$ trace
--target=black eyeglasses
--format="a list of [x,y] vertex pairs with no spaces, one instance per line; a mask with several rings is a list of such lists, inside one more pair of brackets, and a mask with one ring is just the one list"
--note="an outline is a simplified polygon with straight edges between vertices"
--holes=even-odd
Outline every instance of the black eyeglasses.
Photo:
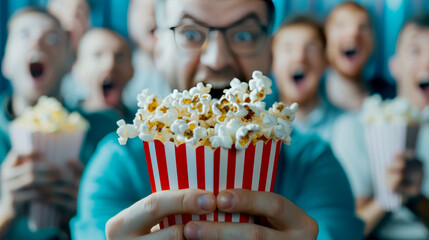
[[174,27],[168,28],[173,31],[175,40],[177,46],[184,50],[194,52],[205,51],[209,43],[210,33],[218,30],[224,38],[228,48],[232,53],[238,56],[249,56],[258,54],[263,48],[269,38],[268,30],[268,26],[261,24],[258,17],[252,14],[239,21],[225,27],[214,27],[196,23],[191,20],[182,22],[182,23]]

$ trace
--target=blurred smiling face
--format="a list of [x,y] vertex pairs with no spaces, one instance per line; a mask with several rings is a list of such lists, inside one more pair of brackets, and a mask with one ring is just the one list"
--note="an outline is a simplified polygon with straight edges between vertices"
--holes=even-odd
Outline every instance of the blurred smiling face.
[[335,10],[328,19],[325,29],[327,40],[327,58],[333,68],[346,77],[358,77],[372,53],[373,49],[373,37],[370,25],[370,19],[366,12],[352,7],[343,6]]
[[316,96],[319,82],[325,68],[326,64],[322,40],[314,27],[304,24],[295,24],[282,28],[275,36],[273,42],[273,71],[282,99],[291,102],[296,102],[300,104],[312,99]]
[[398,84],[398,92],[399,96],[406,98],[414,105],[420,108],[423,108],[429,105],[429,28],[420,28],[413,24],[406,26],[401,34],[396,54],[391,61],[390,69]]
[[131,52],[125,40],[107,30],[92,30],[82,39],[78,54],[78,58],[75,67],[75,69],[78,75],[78,79],[88,86],[92,96],[98,98],[98,107],[102,109],[108,107],[119,107],[123,89],[133,75],[133,69],[131,57]]
[[[251,78],[253,70],[259,70],[266,74],[270,71],[270,48],[269,35],[263,28],[268,25],[266,2],[259,0],[220,0],[216,1],[210,0],[168,0],[166,6],[165,30],[159,31],[159,39],[156,46],[156,63],[158,68],[173,89],[183,90],[188,89],[200,82],[211,83],[213,87],[212,94],[218,97],[222,94],[222,90],[228,87],[231,80],[236,77],[243,81],[247,81]],[[217,30],[209,32],[207,26],[225,28],[224,34]],[[167,28],[176,27],[174,32]]]
[[15,18],[11,23],[10,28],[3,65],[3,70],[5,75],[11,82],[14,88],[14,92],[25,97],[29,101],[36,101],[41,95],[49,95],[58,90],[59,83],[65,71],[65,66],[67,57],[66,34],[51,18],[40,13],[25,13]]

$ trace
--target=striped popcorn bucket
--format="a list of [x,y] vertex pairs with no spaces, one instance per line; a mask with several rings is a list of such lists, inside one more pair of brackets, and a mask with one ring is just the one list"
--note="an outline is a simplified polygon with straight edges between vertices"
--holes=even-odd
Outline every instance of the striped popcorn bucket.
[[418,134],[419,126],[394,123],[387,123],[383,124],[365,124],[365,131],[366,144],[371,164],[371,172],[373,180],[374,190],[375,197],[383,209],[387,211],[393,211],[400,207],[402,203],[402,197],[387,187],[386,182],[386,172],[388,167],[392,162],[397,154],[402,153],[407,149],[414,150]]
[[[256,191],[260,191],[273,192],[277,169],[278,161],[281,145],[281,141],[276,142],[272,140],[265,142],[259,141],[255,144],[250,144],[248,148],[244,150],[218,148],[214,150],[208,147],[202,146],[196,148],[188,144],[182,144],[178,147],[172,142],[163,143],[158,140],[151,142],[143,142],[150,180],[152,192],[157,192],[167,190],[176,190],[189,188],[207,190],[213,192],[216,196],[221,191],[227,189],[244,189]],[[207,215],[182,215],[168,216],[159,223],[161,229],[177,224],[185,224],[192,220],[198,220],[220,222],[229,222],[254,223],[254,217],[246,214],[233,214],[217,211]]]
[[[84,132],[68,132],[52,133],[34,132],[18,126],[12,123],[10,129],[10,133],[12,148],[17,154],[24,155],[35,152],[41,153],[43,156],[43,161],[47,161],[56,165],[60,169],[62,177],[73,177],[72,173],[68,169],[67,162],[71,160],[78,159],[84,136]],[[61,217],[61,212],[57,207],[42,201],[36,201],[29,204],[29,228],[34,231],[44,228],[51,227],[58,227]]]

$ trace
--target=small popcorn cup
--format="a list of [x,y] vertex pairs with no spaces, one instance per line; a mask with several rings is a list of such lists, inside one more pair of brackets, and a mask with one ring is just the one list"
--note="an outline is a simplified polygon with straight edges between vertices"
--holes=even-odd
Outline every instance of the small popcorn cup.
[[[43,155],[43,160],[54,164],[60,169],[61,173],[64,178],[69,178],[73,177],[73,173],[69,169],[67,162],[79,158],[80,149],[82,144],[85,133],[81,131],[50,133],[29,130],[16,124],[12,123],[10,127],[10,133],[12,148],[17,154],[26,155],[33,152],[37,152]],[[29,215],[29,228],[34,231],[44,228],[51,227],[58,227],[61,217],[61,213],[56,207],[42,201],[36,201],[31,203],[30,202]]]
[[390,189],[386,186],[386,172],[387,168],[392,162],[398,153],[403,153],[406,151],[414,151],[419,131],[419,125],[411,125],[395,123],[386,123],[382,124],[365,124],[365,134],[366,144],[371,164],[371,172],[373,180],[375,197],[383,209],[387,211],[393,211],[400,207],[403,201],[401,196]]
[[[205,146],[200,146],[196,148],[192,145],[188,144],[182,144],[177,146],[172,142],[168,142],[164,143],[158,140],[151,142],[147,142],[143,141],[144,148],[152,192],[157,192],[166,190],[193,189],[199,189],[211,191],[216,197],[220,191],[227,189],[244,189],[258,191],[273,192],[277,169],[278,161],[281,145],[281,141],[268,140],[267,142],[259,141],[255,144],[250,144],[246,150],[237,150],[234,146],[230,149],[225,149],[220,147],[214,150]],[[217,210],[207,215],[183,215],[168,216],[159,223],[161,229],[177,224],[185,224],[190,221],[197,220],[219,222],[229,222],[254,223],[254,216],[250,216],[246,214],[238,214],[225,213]]]

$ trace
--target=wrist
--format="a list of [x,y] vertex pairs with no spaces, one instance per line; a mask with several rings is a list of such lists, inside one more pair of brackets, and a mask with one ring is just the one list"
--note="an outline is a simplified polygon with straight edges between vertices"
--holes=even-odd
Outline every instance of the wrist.
[[10,221],[14,219],[16,217],[16,213],[14,210],[13,204],[9,201],[8,200],[8,199],[3,198],[1,199],[0,200],[0,222]]

